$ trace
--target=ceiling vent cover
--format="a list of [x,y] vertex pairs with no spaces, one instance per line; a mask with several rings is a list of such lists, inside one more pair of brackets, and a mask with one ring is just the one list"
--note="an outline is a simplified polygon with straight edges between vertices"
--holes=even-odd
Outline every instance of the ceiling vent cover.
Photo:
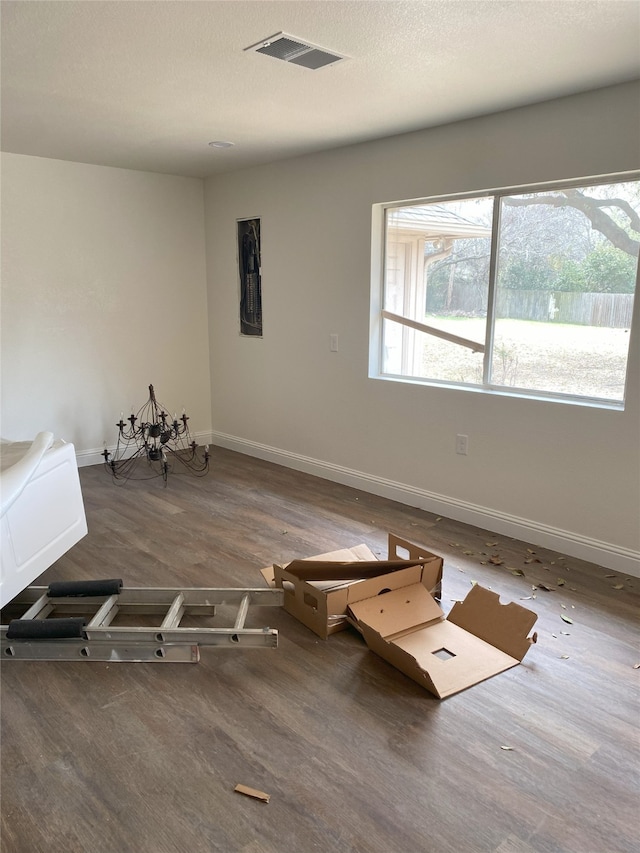
[[245,49],[313,70],[317,70],[344,60],[346,57],[311,44],[296,37],[280,32]]

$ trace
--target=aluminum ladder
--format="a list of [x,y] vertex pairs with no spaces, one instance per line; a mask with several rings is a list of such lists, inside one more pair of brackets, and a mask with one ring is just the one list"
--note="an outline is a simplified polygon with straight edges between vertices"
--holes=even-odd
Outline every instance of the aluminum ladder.
[[[246,628],[245,623],[251,606],[279,606],[283,604],[283,589],[273,589],[124,587],[120,579],[96,581],[51,583],[48,587],[30,586],[5,607],[3,614],[18,611],[19,615],[0,627],[2,659],[59,660],[190,662],[198,663],[202,646],[228,647],[277,647],[279,631],[269,628]],[[238,609],[227,627],[208,627],[216,609],[228,605]],[[180,626],[184,617],[190,625]],[[203,619],[207,620],[206,626],[196,622]]]

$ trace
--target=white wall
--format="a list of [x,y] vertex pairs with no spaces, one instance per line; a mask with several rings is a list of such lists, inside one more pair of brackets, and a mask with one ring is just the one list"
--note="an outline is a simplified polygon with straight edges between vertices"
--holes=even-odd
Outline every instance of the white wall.
[[[438,128],[294,159],[205,181],[206,233],[214,432],[218,443],[444,514],[638,574],[640,501],[640,327],[633,336],[627,406],[624,412],[392,383],[368,378],[368,349],[372,203],[624,171],[640,167],[639,85],[624,85]],[[235,225],[237,218],[262,217],[264,339],[239,337]],[[455,433],[470,435],[469,456],[455,455]],[[329,334],[339,334],[340,352],[329,352]]]
[[[619,412],[383,382],[367,378],[372,203],[627,170],[640,167],[639,86],[630,84],[493,116],[292,160],[206,181],[207,318],[202,181],[8,154],[2,154],[1,435],[22,440],[45,428],[75,444],[82,462],[96,462],[104,441],[113,444],[119,412],[144,402],[150,381],[168,406],[190,411],[194,431],[206,437],[214,424],[218,443],[342,482],[638,574],[640,499],[640,334],[633,335],[627,408]],[[239,338],[235,219],[262,216],[265,338]],[[470,435],[470,455],[462,458],[454,453],[454,435],[460,432]],[[340,334],[340,352],[329,352],[329,333]]]
[[74,443],[81,462],[96,462],[104,442],[114,445],[121,409],[128,415],[132,406],[138,408],[147,400],[149,383],[153,383],[160,401],[179,411],[186,406],[194,432],[211,434],[211,414],[204,237],[203,182],[197,179],[167,176],[10,154],[2,154],[2,360],[1,435],[8,440],[26,440],[43,429]]

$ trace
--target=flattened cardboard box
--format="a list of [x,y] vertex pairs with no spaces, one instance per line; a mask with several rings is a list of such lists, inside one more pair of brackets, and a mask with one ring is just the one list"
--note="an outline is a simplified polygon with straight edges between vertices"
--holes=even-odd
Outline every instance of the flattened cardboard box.
[[537,619],[537,614],[515,603],[501,604],[499,595],[478,585],[474,585],[464,600],[454,604],[447,619],[438,604],[421,584],[413,584],[378,596],[350,603],[349,608],[369,648],[439,698],[445,698],[519,664],[536,638],[527,636]]
[[[377,595],[381,592],[416,583],[421,584],[436,597],[440,597],[443,566],[442,558],[389,532],[388,539],[388,562],[378,561],[369,548],[363,544],[292,562],[283,566],[273,565],[260,571],[267,583],[284,589],[284,608],[323,639],[349,626],[348,608],[351,603]],[[389,561],[393,561],[394,566],[388,566]],[[303,570],[308,563],[308,572]]]

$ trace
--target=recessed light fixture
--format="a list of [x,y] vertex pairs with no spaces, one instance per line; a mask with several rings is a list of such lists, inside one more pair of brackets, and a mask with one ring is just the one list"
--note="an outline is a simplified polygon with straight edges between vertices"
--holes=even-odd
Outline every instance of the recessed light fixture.
[[222,149],[233,147],[235,143],[228,141],[217,140],[219,141],[212,141],[208,143],[210,147]]

